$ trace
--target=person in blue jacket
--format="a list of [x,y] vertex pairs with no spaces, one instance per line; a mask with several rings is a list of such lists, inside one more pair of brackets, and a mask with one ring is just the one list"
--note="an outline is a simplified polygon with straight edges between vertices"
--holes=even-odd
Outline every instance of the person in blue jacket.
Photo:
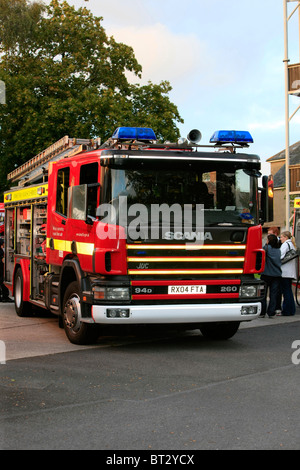
[[[264,247],[263,247],[266,253],[266,259],[265,268],[260,278],[265,281],[267,285],[265,298],[262,303],[262,310],[261,317],[265,317],[266,313],[268,314],[269,318],[275,317],[276,307],[277,295],[280,288],[281,278],[282,273],[281,266],[281,252],[279,247],[278,249],[278,241],[277,237],[273,234],[269,234],[267,237],[267,241]],[[267,294],[269,290],[269,303],[267,308]]]

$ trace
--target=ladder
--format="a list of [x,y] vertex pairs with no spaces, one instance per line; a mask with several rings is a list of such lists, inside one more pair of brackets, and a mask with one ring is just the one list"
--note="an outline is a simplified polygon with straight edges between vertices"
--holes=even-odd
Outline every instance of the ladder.
[[18,182],[19,187],[31,184],[41,179],[45,179],[48,170],[49,162],[57,161],[63,158],[67,158],[75,155],[83,151],[95,149],[100,145],[100,138],[92,139],[82,139],[72,138],[66,136],[61,139],[31,159],[8,174],[7,179],[13,182]]

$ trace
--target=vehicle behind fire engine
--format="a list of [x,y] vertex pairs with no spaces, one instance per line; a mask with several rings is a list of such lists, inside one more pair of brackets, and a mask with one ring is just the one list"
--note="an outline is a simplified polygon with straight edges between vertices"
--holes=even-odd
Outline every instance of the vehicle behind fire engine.
[[104,326],[165,325],[193,329],[198,327],[204,336],[220,339],[231,338],[238,329],[240,322],[253,320],[260,315],[265,284],[257,276],[264,268],[264,251],[262,247],[262,221],[267,219],[268,198],[267,179],[263,178],[263,188],[259,188],[260,160],[258,156],[242,152],[253,140],[248,132],[220,131],[214,134],[210,146],[199,146],[199,131],[189,133],[189,140],[184,139],[177,143],[158,144],[153,130],[141,128],[118,128],[110,139],[101,146],[92,141],[64,138],[10,174],[8,178],[20,184],[5,193],[6,241],[5,245],[6,255],[5,280],[14,295],[17,315],[26,316],[34,306],[43,307],[58,315],[60,326],[64,327],[68,338],[72,343],[83,344],[95,341]]
[[5,214],[4,203],[0,203],[0,237],[3,237],[4,233],[4,216]]

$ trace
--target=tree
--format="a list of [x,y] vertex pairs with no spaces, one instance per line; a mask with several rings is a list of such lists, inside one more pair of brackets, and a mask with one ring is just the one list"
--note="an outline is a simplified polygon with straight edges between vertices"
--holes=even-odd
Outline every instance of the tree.
[[35,0],[34,2],[29,4],[26,0],[0,0],[0,41],[1,49],[7,52],[11,51],[15,53],[21,50],[28,48],[35,35],[39,21],[40,21],[42,12],[45,10],[45,5],[40,1]]
[[[107,36],[101,24],[102,18],[96,17],[86,8],[76,9],[65,1],[53,0],[47,8],[39,2],[30,3],[26,0],[0,0],[0,79],[6,83],[6,105],[0,106],[0,193],[4,188],[4,176],[15,167],[23,163],[48,146],[65,135],[85,138],[100,137],[104,142],[119,125],[152,126],[159,137],[172,140],[180,135],[175,122],[183,122],[175,105],[170,102],[168,95],[171,89],[169,82],[161,82],[158,86],[149,82],[147,86],[133,85],[128,82],[125,72],[129,71],[140,78],[142,69],[136,59],[132,48]],[[3,31],[15,24],[15,8],[19,8],[25,26],[19,29],[12,27],[10,36],[5,39]]]

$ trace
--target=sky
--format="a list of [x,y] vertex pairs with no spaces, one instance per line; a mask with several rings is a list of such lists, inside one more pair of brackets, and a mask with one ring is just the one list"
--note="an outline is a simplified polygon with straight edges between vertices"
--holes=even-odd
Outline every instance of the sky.
[[[255,140],[248,151],[259,155],[262,160],[262,169],[265,175],[269,173],[271,167],[264,161],[285,148],[284,31],[283,0],[95,0],[67,0],[77,8],[86,6],[94,15],[103,17],[102,24],[108,36],[113,36],[116,41],[132,46],[136,57],[143,69],[141,80],[131,77],[131,81],[142,84],[159,83],[163,80],[168,80],[173,88],[168,97],[177,106],[184,123],[178,125],[182,137],[186,137],[191,129],[199,129],[202,134],[201,144],[207,144],[214,131],[221,129],[249,130]],[[300,62],[299,53],[299,31],[298,14],[294,14],[289,23],[289,58],[291,64]],[[290,145],[300,140],[300,110],[290,121]],[[300,97],[289,98],[290,116],[300,104]],[[297,0],[288,2],[289,14],[297,5]]]

